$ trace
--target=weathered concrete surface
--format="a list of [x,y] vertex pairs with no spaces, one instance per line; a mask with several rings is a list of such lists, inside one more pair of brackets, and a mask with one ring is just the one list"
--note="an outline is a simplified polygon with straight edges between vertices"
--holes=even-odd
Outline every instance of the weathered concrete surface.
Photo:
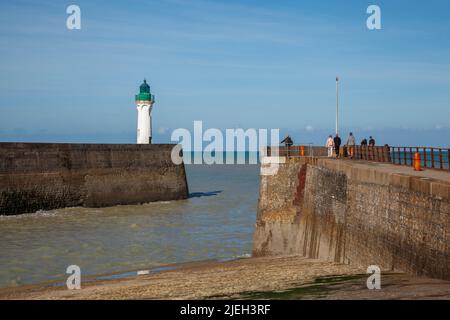
[[386,270],[395,270],[444,279],[450,279],[450,211],[448,173],[440,172],[441,179],[435,179],[436,172],[429,170],[416,175],[412,169],[390,165],[320,158],[290,158],[286,164],[281,164],[277,175],[271,176],[261,176],[260,199],[254,241],[254,256],[289,254],[298,254],[310,258],[317,258],[365,267],[374,264]]
[[173,145],[165,144],[155,145],[85,144],[11,143],[0,143],[0,215],[16,214],[72,206],[100,207],[121,204],[133,204],[163,200],[174,200],[187,198],[188,192],[184,164],[174,165],[170,156]]
[[381,290],[368,290],[366,284],[367,276],[364,270],[356,266],[305,258],[296,256],[270,257],[252,258],[221,262],[200,262],[171,266],[175,269],[130,278],[98,281],[84,277],[80,290],[67,290],[62,280],[60,286],[50,283],[0,289],[0,299],[170,299],[224,299],[228,298],[241,299],[423,299],[427,298],[438,299],[450,299],[450,282],[416,277],[404,274],[388,274],[383,272],[381,278]]

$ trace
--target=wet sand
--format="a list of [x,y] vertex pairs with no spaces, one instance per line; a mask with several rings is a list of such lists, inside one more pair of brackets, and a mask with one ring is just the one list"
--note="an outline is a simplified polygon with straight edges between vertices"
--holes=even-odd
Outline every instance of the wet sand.
[[67,290],[65,286],[56,286],[52,283],[0,289],[0,299],[230,299],[393,299],[414,299],[437,298],[450,299],[450,282],[432,279],[415,277],[403,274],[382,273],[382,290],[368,290],[366,286],[367,275],[363,269],[353,266],[293,256],[287,257],[272,257],[250,258],[221,262],[208,262],[190,263],[160,272],[120,279],[82,282],[82,290]]

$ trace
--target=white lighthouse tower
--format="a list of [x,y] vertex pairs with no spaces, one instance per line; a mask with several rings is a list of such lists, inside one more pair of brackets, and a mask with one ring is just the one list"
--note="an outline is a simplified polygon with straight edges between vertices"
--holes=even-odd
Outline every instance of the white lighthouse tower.
[[155,101],[155,97],[150,93],[150,88],[145,79],[140,88],[140,92],[135,97],[135,101],[138,113],[137,132],[137,144],[150,144],[152,139],[152,122],[151,113],[153,104]]

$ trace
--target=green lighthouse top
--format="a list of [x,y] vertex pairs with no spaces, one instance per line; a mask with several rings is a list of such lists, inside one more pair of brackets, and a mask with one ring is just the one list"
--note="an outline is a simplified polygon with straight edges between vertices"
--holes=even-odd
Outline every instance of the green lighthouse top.
[[140,85],[140,92],[135,97],[135,101],[147,101],[154,102],[154,95],[152,95],[150,91],[150,87],[147,83],[145,79],[144,78],[144,82]]

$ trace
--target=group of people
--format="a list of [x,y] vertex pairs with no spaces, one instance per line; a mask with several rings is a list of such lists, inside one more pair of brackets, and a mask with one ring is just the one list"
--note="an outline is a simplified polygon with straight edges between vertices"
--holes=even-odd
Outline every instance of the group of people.
[[[340,158],[340,147],[342,143],[341,139],[337,133],[334,138],[330,134],[327,140],[325,145],[328,151],[328,157],[333,157],[333,151],[336,158]],[[350,159],[353,159],[356,145],[356,140],[352,132],[350,132],[345,145],[347,148],[347,152]],[[368,146],[375,147],[375,140],[371,135],[368,143],[366,137],[361,141],[361,145],[364,146],[370,145]]]
[[[333,154],[336,158],[340,158],[340,149],[342,142],[341,138],[337,133],[333,139],[333,135],[329,135],[325,145],[328,151],[328,157],[333,157]],[[345,145],[347,151],[347,155],[353,160],[355,153],[356,140],[352,132],[350,132]],[[360,145],[365,146],[374,147],[376,143],[374,138],[371,135],[368,142],[366,138],[361,141]],[[287,153],[293,144],[293,139],[288,135],[280,142],[285,144],[287,148]]]

